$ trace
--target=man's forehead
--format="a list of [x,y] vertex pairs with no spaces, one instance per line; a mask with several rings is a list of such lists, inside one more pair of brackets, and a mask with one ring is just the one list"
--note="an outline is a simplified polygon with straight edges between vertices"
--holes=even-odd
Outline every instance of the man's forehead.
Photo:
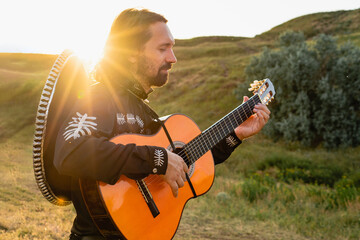
[[152,24],[149,28],[152,34],[152,36],[149,40],[148,43],[152,44],[161,45],[174,45],[175,43],[175,41],[166,23],[162,22],[159,22]]

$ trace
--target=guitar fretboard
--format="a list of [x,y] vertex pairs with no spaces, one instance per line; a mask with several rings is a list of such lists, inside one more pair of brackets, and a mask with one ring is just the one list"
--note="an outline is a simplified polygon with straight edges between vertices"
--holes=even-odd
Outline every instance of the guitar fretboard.
[[253,114],[253,110],[255,105],[261,102],[259,95],[255,94],[253,97],[233,110],[221,119],[215,123],[192,140],[184,146],[182,151],[178,154],[184,158],[186,157],[188,166],[192,164],[207,152],[211,149],[218,143],[227,136],[238,126],[249,118]]

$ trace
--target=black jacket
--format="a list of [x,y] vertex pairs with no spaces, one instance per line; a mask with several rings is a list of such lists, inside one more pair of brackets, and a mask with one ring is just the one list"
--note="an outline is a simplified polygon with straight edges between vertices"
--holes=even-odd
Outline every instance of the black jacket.
[[[148,135],[157,133],[161,126],[156,115],[143,100],[146,95],[137,94],[130,90],[120,89],[115,92],[109,90],[101,84],[97,84],[92,89],[90,93],[86,98],[78,100],[70,114],[60,129],[56,141],[54,164],[60,174],[72,176],[72,200],[76,210],[77,216],[74,221],[72,232],[78,235],[95,235],[99,234],[87,211],[81,195],[78,179],[83,178],[101,181],[110,184],[115,184],[122,174],[133,179],[140,179],[154,173],[159,174],[165,174],[167,167],[167,154],[164,148],[156,146],[138,146],[134,144],[115,144],[110,141],[113,137],[123,133],[137,133]],[[211,150],[216,164],[224,162],[241,142],[234,133],[231,133],[232,141],[223,140]],[[154,161],[160,157],[163,161]]]

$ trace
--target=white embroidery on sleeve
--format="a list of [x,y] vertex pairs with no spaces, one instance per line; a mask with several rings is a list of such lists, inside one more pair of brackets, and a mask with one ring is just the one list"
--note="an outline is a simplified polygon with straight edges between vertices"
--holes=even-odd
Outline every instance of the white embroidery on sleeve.
[[120,113],[117,113],[117,123],[120,125],[122,125],[126,123],[125,117],[124,114]]
[[144,127],[144,123],[142,119],[138,116],[136,116],[136,119],[137,123],[142,130]]
[[163,165],[164,161],[164,153],[163,151],[159,149],[155,149],[154,156],[155,167],[156,166],[162,167],[161,166]]
[[129,113],[127,115],[127,120],[128,124],[135,124],[136,122],[136,120],[133,114]]
[[226,143],[231,147],[233,147],[238,144],[237,140],[232,136],[230,136],[226,138]]
[[78,112],[76,112],[77,117],[72,117],[73,121],[69,122],[69,124],[65,129],[65,131],[63,135],[66,141],[72,138],[75,139],[79,138],[81,136],[87,135],[91,135],[91,130],[97,130],[96,125],[97,127],[97,123],[91,121],[96,121],[96,117],[91,117],[87,115],[87,112],[83,115]]

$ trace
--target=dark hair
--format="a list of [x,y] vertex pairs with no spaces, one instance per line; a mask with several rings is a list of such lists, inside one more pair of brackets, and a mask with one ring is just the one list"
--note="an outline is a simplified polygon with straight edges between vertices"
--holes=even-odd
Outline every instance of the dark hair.
[[104,55],[95,68],[94,77],[99,81],[106,80],[104,79],[119,81],[119,79],[113,79],[124,76],[128,77],[129,62],[128,59],[131,54],[142,49],[145,44],[151,37],[151,33],[148,26],[157,22],[162,22],[167,23],[167,20],[161,15],[145,9],[138,10],[138,9],[131,8],[120,13],[113,23],[106,43],[104,49]]

